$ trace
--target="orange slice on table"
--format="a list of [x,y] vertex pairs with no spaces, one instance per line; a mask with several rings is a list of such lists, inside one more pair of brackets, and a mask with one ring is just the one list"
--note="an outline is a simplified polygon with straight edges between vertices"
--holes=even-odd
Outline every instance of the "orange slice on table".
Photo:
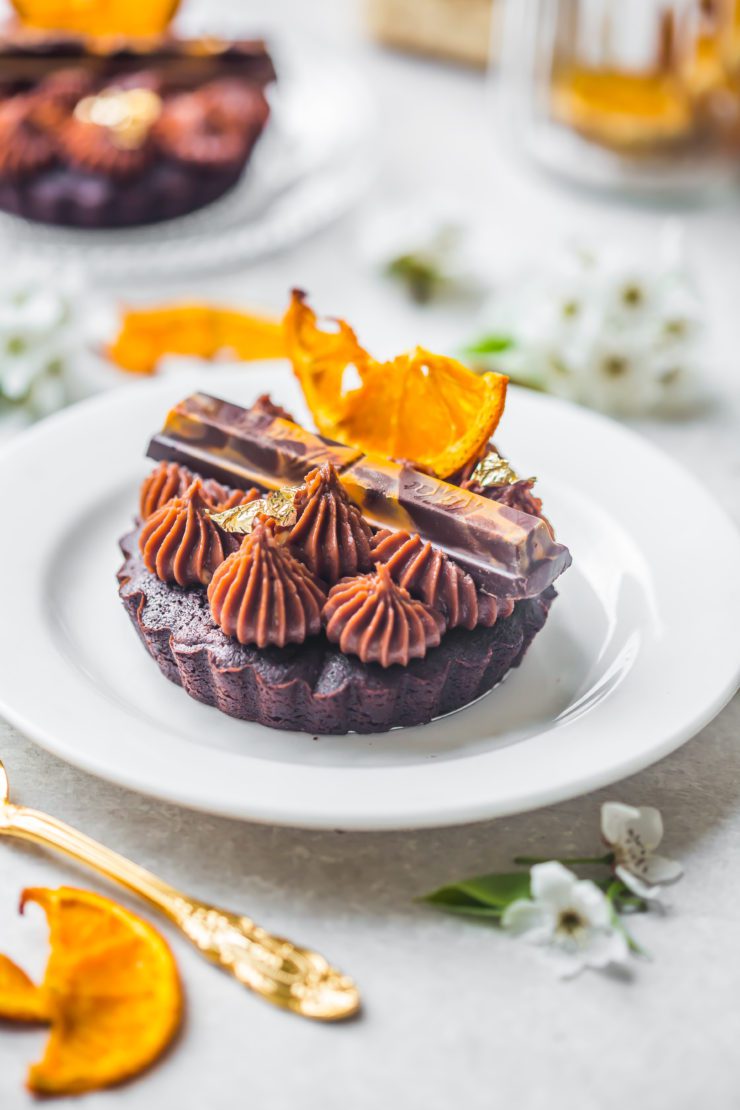
[[385,363],[374,360],[359,344],[351,327],[339,320],[332,332],[318,326],[316,314],[309,308],[302,293],[295,291],[285,319],[285,337],[288,353],[319,432],[359,449],[410,463],[441,478],[447,478],[480,453],[492,435],[503,413],[508,377],[493,373],[477,375],[455,360],[419,348]]
[[123,369],[133,373],[150,374],[155,372],[159,360],[167,354],[196,356],[206,359],[229,353],[244,361],[285,357],[285,348],[282,321],[265,316],[206,304],[192,303],[167,305],[146,309],[130,309],[124,312],[119,333],[106,350],[107,357]]
[[118,904],[93,892],[63,887],[55,890],[39,888],[23,891],[21,909],[30,901],[39,904],[47,915],[50,931],[50,954],[42,985],[36,989],[19,969],[20,977],[6,968],[8,991],[0,997],[0,1015],[16,1019],[24,1004],[30,1010],[36,998],[40,1014],[51,1022],[51,1031],[42,1060],[28,1070],[28,1087],[41,1094],[73,1094],[116,1084],[144,1070],[164,1051],[179,1027],[182,1011],[182,995],[176,964],[166,942],[153,926]]

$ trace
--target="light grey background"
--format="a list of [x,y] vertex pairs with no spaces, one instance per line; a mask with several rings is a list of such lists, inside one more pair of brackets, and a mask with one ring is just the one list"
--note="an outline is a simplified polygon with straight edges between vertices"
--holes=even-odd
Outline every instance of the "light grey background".
[[[150,1075],[119,1090],[85,1097],[89,1108],[256,1108],[260,1110],[399,1107],[548,1110],[693,1110],[698,1106],[724,1110],[740,1106],[740,885],[737,874],[740,852],[740,701],[736,700],[701,735],[662,763],[612,789],[530,815],[460,829],[377,835],[302,832],[241,824],[186,812],[102,783],[67,767],[0,722],[0,754],[8,767],[15,799],[53,813],[204,898],[248,912],[263,924],[318,948],[356,977],[363,991],[366,1012],[356,1021],[336,1028],[314,1025],[268,1008],[199,959],[165,927],[180,962],[189,1004],[181,1042]],[[412,309],[369,273],[357,254],[356,235],[378,205],[440,189],[452,192],[490,245],[492,264],[508,252],[527,252],[573,230],[651,245],[660,218],[656,209],[615,206],[556,186],[511,165],[491,139],[480,76],[383,53],[363,42],[354,3],[338,0],[307,6],[286,0],[269,8],[277,25],[310,28],[362,64],[377,99],[382,127],[367,157],[379,181],[365,204],[327,233],[245,272],[192,283],[189,288],[279,310],[291,285],[303,285],[324,310],[347,316],[380,351],[457,343],[472,326],[472,310],[459,305],[432,312]],[[673,912],[636,919],[633,930],[654,958],[634,966],[630,982],[590,973],[569,984],[555,980],[536,952],[483,926],[444,917],[413,903],[414,896],[458,876],[505,867],[515,853],[590,852],[598,840],[598,805],[607,798],[660,806],[667,824],[666,853],[684,860],[687,877],[673,890]],[[740,201],[716,209],[681,211],[689,249],[709,304],[716,344],[710,383],[719,403],[695,420],[673,425],[644,424],[645,434],[697,471],[737,518],[739,485]],[[19,892],[25,885],[97,884],[67,864],[9,841],[0,852],[0,948],[38,974],[44,965],[44,929],[41,913],[14,914]],[[21,1090],[26,1065],[40,1053],[43,1033],[4,1026],[0,1031],[0,1108],[22,1110],[34,1101]],[[706,582],[699,567],[696,580],[686,584],[686,604],[721,604],[721,583]],[[659,489],[634,492],[659,501]],[[179,291],[159,286],[155,297]]]

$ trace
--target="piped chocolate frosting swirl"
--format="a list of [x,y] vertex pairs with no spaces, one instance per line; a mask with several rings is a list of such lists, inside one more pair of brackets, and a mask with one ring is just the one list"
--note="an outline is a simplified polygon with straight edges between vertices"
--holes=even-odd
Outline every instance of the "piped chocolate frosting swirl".
[[146,568],[163,581],[176,583],[183,587],[209,584],[217,567],[224,561],[225,554],[219,530],[207,514],[210,504],[200,480],[196,478],[182,496],[172,498],[145,520],[139,539],[139,546]]
[[285,533],[277,534],[275,521],[263,516],[243,541],[241,547],[224,561],[214,575],[208,590],[208,598],[213,618],[225,634],[236,638],[241,644],[253,644],[260,648],[303,642],[307,637],[318,634],[321,628],[321,609],[325,598],[324,591],[309,570],[291,554],[285,543]]
[[203,168],[220,168],[238,164],[247,154],[253,135],[263,128],[269,114],[269,105],[261,91],[243,84],[238,90],[233,81],[225,91],[221,82],[205,84],[198,90],[176,94],[166,100],[161,114],[153,128],[155,141],[164,153],[184,163]]
[[295,497],[294,505],[297,513],[297,518],[288,538],[290,544],[314,574],[331,584],[343,577],[355,575],[371,569],[370,544],[372,533],[357,506],[352,503],[342,487],[336,470],[330,462],[310,471]]
[[387,566],[378,563],[376,573],[344,579],[330,590],[323,613],[327,638],[338,644],[342,652],[357,655],[363,663],[375,662],[386,668],[394,664],[405,666],[414,658],[423,658],[429,648],[438,645],[445,630],[445,619],[439,612],[412,597],[408,591],[395,583]]
[[422,539],[418,534],[384,529],[374,536],[371,545],[372,559],[387,566],[395,582],[428,605],[440,611],[446,619],[448,628],[461,626],[472,630],[478,623],[493,624],[497,615],[486,602],[480,610],[478,603],[478,592],[472,578],[441,551]]
[[[195,479],[193,472],[186,467],[176,463],[163,461],[143,481],[140,490],[139,516],[144,520],[174,497],[182,496]],[[249,490],[233,489],[223,485],[214,479],[203,479],[201,483],[202,491],[212,510],[223,511],[241,504],[247,504],[260,497],[260,492],[253,487]]]
[[270,394],[264,393],[259,396],[256,401],[251,407],[250,412],[261,412],[273,417],[283,419],[295,424],[295,419],[293,415],[281,405],[273,402]]
[[51,165],[55,157],[55,150],[53,141],[39,118],[38,106],[32,95],[18,95],[0,102],[0,177],[16,178],[35,173]]
[[510,616],[514,606],[512,600],[498,598],[477,588],[471,578],[459,565],[417,534],[386,529],[376,532],[371,543],[372,560],[387,565],[395,582],[445,616],[448,629],[459,627],[472,629],[477,626],[492,627],[498,620]]
[[154,147],[150,139],[144,139],[140,145],[127,148],[117,144],[109,128],[71,115],[59,130],[59,142],[64,154],[69,162],[91,172],[98,173],[114,178],[125,179],[139,174],[153,157]]

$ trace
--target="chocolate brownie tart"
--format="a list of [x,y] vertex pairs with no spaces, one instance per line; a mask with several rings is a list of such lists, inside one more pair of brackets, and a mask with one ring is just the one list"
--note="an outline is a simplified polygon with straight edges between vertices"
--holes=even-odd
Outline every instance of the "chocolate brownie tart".
[[[388,491],[389,461],[358,505],[346,492],[374,482],[369,460],[358,452],[309,433],[263,396],[249,410],[197,394],[174,408],[148,452],[161,462],[142,484],[137,525],[120,541],[125,559],[118,576],[120,597],[145,647],[162,672],[194,698],[233,716],[274,728],[319,733],[377,732],[426,722],[467,705],[496,686],[522,660],[556,596],[552,583],[571,561],[566,548],[556,542],[527,481],[472,490],[470,472],[455,487],[399,465],[397,492]],[[400,510],[408,527],[384,526]]]
[[268,52],[262,42],[220,43],[164,37],[133,49],[114,41],[110,44],[64,36],[19,36],[0,41],[0,209],[35,221],[85,228],[111,228],[153,223],[186,214],[217,199],[237,183],[270,116],[264,88],[276,77]]

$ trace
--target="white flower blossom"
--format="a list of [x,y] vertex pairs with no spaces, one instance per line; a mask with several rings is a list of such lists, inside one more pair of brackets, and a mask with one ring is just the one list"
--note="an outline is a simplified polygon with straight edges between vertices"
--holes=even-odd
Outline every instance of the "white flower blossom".
[[655,853],[663,837],[663,825],[660,811],[653,807],[634,807],[614,802],[604,803],[601,812],[601,828],[603,838],[613,854],[615,873],[630,890],[640,897],[650,900],[657,900],[660,885],[675,882],[684,873],[680,863]]
[[582,880],[559,862],[553,861],[534,865],[531,870],[531,899],[519,899],[505,909],[501,921],[503,928],[533,944],[547,946],[555,959],[557,971],[566,978],[575,975],[585,968],[603,969],[610,965],[622,965],[628,957],[628,946],[624,934],[616,927],[613,908],[602,891],[591,880]]
[[689,277],[672,252],[657,250],[646,258],[613,244],[599,250],[565,247],[551,257],[538,260],[504,282],[480,317],[481,333],[511,338],[512,346],[487,360],[488,368],[511,374],[512,378],[597,409],[624,416],[663,414],[685,410],[696,402],[704,347],[704,313]]
[[62,406],[70,400],[69,373],[83,346],[83,330],[80,325],[81,291],[79,275],[73,272],[28,261],[6,267],[0,277],[0,412],[22,412],[26,419],[38,418]]

